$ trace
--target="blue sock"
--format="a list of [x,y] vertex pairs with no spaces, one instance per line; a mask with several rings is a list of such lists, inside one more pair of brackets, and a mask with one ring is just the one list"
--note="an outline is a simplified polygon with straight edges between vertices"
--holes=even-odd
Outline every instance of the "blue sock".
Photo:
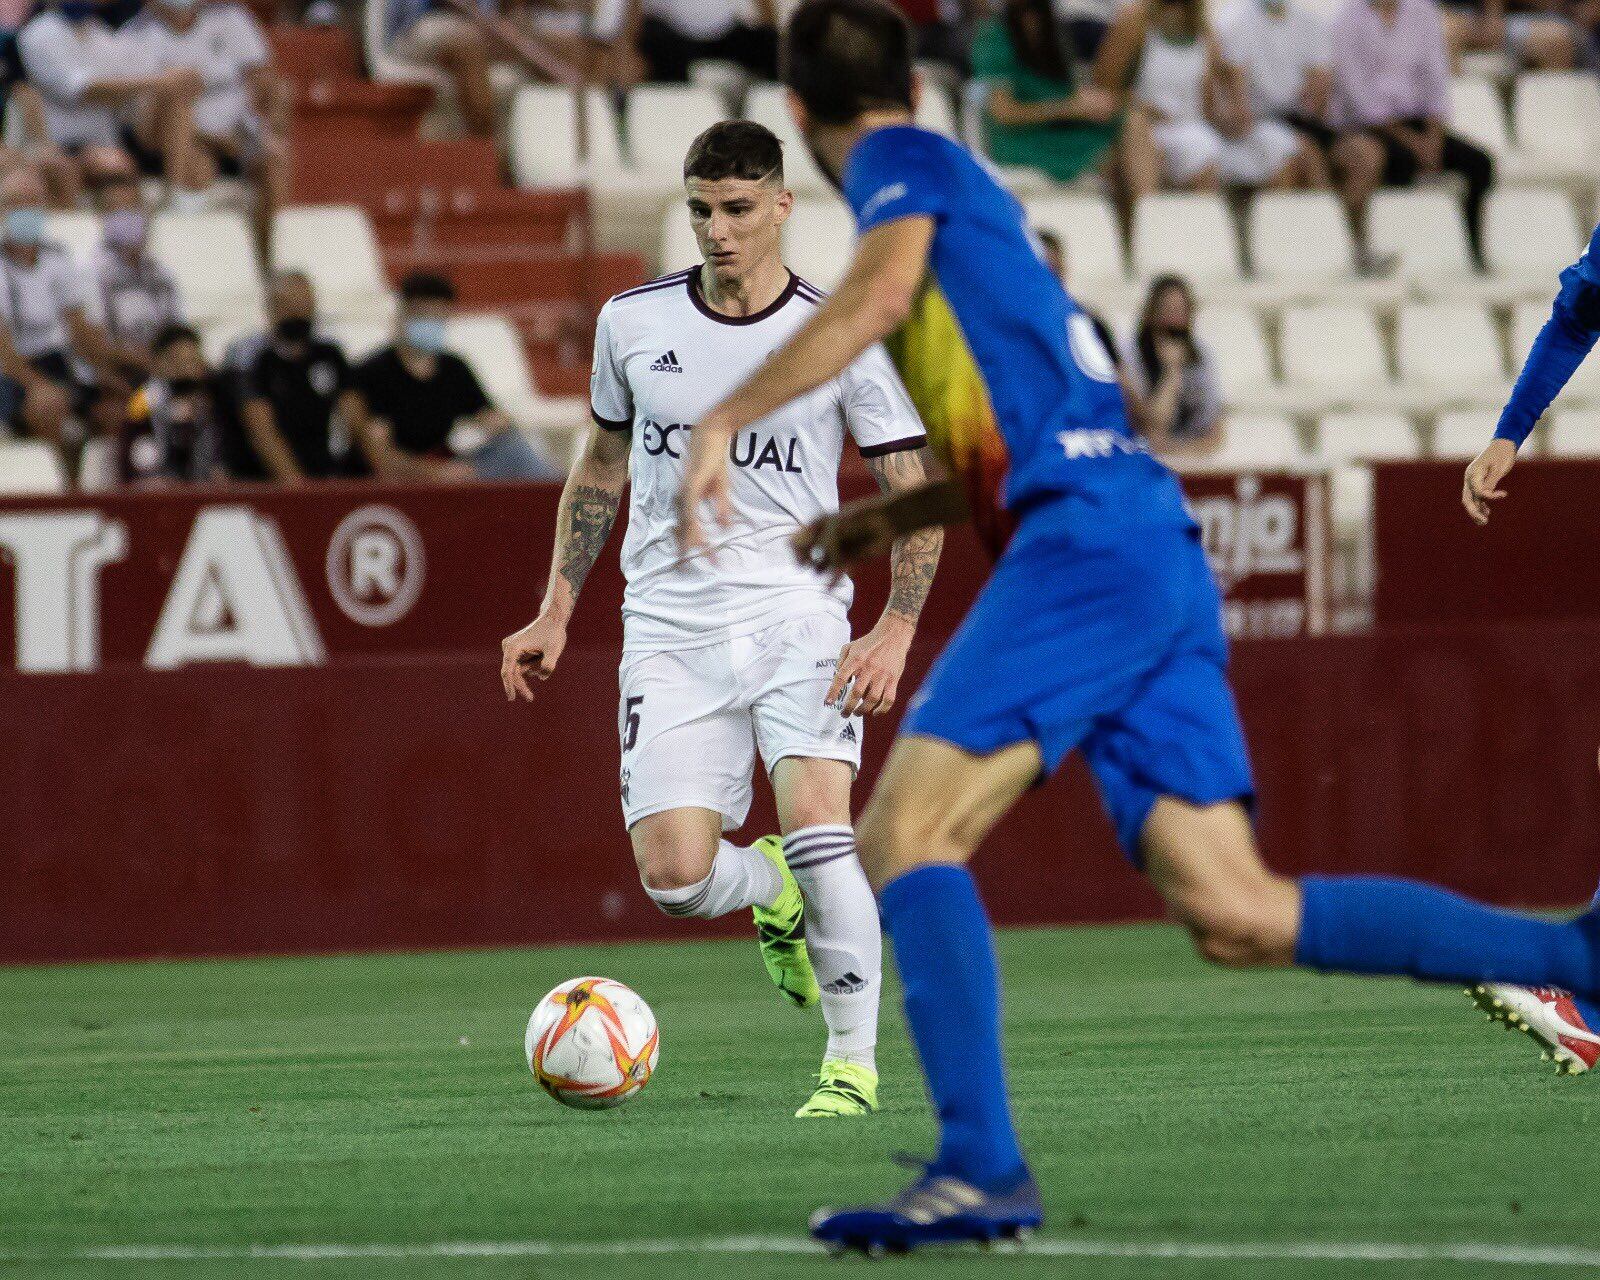
[[[1574,1001],[1590,1030],[1600,1034],[1600,1004],[1593,1000],[1575,996]],[[1597,889],[1590,907],[1591,912],[1600,912],[1600,889]]]
[[1569,923],[1547,921],[1487,907],[1431,885],[1383,877],[1304,877],[1303,908],[1295,961],[1313,968],[1368,974],[1404,974],[1428,981],[1459,982],[1501,981],[1519,985],[1561,987],[1592,1000],[1600,996],[1600,914],[1592,912]]
[[905,1012],[940,1123],[942,1137],[934,1171],[958,1176],[988,1191],[1008,1190],[1026,1170],[1010,1114],[1000,1040],[999,980],[989,924],[974,881],[965,867],[930,864],[905,873],[884,887],[880,895],[881,915],[892,941],[903,988]]

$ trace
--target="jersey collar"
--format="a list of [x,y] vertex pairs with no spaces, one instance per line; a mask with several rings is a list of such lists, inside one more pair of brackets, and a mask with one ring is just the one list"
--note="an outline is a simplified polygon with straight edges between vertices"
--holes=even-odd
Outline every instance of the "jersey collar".
[[756,323],[774,314],[787,304],[795,295],[799,286],[799,278],[789,270],[787,284],[773,302],[759,311],[746,316],[730,316],[719,313],[709,306],[702,295],[700,281],[703,268],[698,265],[689,271],[685,282],[692,304],[706,317],[718,323],[733,326],[742,326]]

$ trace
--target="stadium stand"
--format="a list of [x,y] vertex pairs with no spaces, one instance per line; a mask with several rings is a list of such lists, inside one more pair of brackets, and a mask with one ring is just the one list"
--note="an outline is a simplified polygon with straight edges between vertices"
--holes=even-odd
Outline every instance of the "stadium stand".
[[1546,437],[1546,452],[1553,456],[1568,457],[1600,457],[1600,413],[1565,411],[1553,415]]
[[0,493],[6,494],[63,492],[67,487],[67,478],[59,456],[49,445],[36,441],[12,441],[0,444]]

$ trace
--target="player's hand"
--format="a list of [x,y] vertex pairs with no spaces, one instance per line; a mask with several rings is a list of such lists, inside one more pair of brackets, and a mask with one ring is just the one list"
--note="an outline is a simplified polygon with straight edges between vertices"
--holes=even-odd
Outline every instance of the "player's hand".
[[848,717],[885,714],[895,706],[899,681],[903,673],[914,631],[911,623],[897,617],[884,617],[867,635],[846,645],[841,652],[833,680],[825,697],[825,704],[837,705],[841,713]]
[[1510,440],[1494,439],[1467,467],[1464,479],[1462,501],[1469,517],[1480,526],[1488,524],[1490,514],[1490,504],[1506,497],[1505,491],[1499,487],[1514,466],[1516,459],[1516,447]]
[[553,674],[565,646],[567,633],[566,624],[542,612],[534,621],[502,642],[502,683],[508,701],[534,701],[534,693],[528,678],[530,674],[542,682]]
[[861,560],[887,553],[899,534],[877,499],[868,499],[845,505],[837,512],[821,517],[798,531],[791,540],[797,559],[837,583],[849,566]]
[[728,433],[703,423],[690,432],[690,449],[678,498],[678,521],[677,536],[680,549],[686,555],[710,548],[710,536],[702,521],[703,504],[710,502],[717,525],[726,528],[734,519],[728,463]]

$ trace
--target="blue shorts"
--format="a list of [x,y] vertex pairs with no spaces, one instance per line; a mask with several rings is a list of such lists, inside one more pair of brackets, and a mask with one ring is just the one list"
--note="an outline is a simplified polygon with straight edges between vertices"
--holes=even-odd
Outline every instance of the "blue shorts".
[[1081,746],[1126,854],[1138,863],[1140,834],[1157,797],[1166,795],[1201,805],[1236,800],[1252,805],[1254,789],[1245,740],[1227,675],[1228,656],[1218,591],[1196,531],[1170,524],[1143,527],[1110,520],[1079,498],[1058,498],[1029,512],[980,596],[912,703],[901,733],[935,737],[980,756],[1025,740],[1037,743],[1046,775]]

